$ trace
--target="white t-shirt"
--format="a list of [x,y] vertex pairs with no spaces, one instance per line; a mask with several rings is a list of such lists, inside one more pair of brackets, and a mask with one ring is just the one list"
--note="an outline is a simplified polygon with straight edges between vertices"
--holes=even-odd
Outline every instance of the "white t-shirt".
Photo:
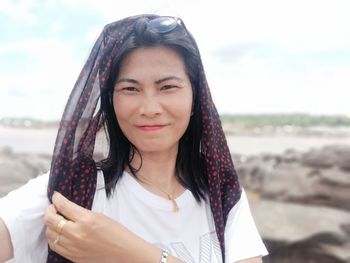
[[[176,213],[172,211],[172,203],[168,200],[152,193],[141,186],[132,176],[125,172],[117,184],[113,195],[108,199],[104,187],[103,173],[99,171],[97,179],[97,188],[94,198],[92,211],[102,213],[114,219],[145,240],[165,250],[186,262],[215,263],[222,262],[221,253],[209,204],[205,202],[197,203],[191,192],[187,190],[180,196],[176,200],[180,210]],[[47,191],[48,173],[29,181],[26,185],[10,193],[0,200],[0,215],[9,230],[14,250],[14,258],[8,262],[16,262],[37,263],[46,262],[48,244],[45,237],[44,214],[49,202],[46,195]],[[226,263],[231,263],[248,258],[267,255],[267,251],[257,230],[251,214],[246,196],[243,189],[241,199],[230,212],[225,231]]]

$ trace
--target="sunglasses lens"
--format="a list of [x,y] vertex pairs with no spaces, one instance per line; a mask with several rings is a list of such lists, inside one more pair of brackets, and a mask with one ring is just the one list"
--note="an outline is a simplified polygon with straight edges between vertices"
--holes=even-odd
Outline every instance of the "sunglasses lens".
[[172,17],[159,17],[149,21],[149,25],[150,25],[152,29],[159,33],[166,33],[171,31],[176,27],[178,23],[176,19]]

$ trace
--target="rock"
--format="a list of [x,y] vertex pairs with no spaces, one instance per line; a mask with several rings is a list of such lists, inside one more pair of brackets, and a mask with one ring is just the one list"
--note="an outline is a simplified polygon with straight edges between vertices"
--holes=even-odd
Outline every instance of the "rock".
[[4,154],[8,156],[13,154],[13,150],[12,148],[8,146],[3,146],[5,147],[0,148],[0,154]]
[[331,146],[326,146],[320,149],[315,149],[303,154],[302,159],[302,163],[308,166],[320,168],[320,167],[325,168],[329,168],[333,166],[336,166],[346,170],[350,171],[350,147],[343,145],[329,145]]
[[281,161],[286,162],[300,162],[302,158],[301,154],[293,149],[287,149],[281,156]]
[[350,156],[350,146],[328,146],[320,149],[315,149],[305,153],[289,150],[281,155],[262,155],[249,157],[243,162],[238,163],[237,169],[241,184],[245,187],[248,197],[251,202],[251,209],[263,238],[269,250],[270,254],[263,263],[288,263],[292,262],[313,263],[350,263]]
[[[265,154],[257,156],[233,156],[241,185],[245,187],[247,195],[251,203],[251,209],[259,230],[268,248],[270,255],[264,259],[264,263],[339,263],[350,262],[350,166],[350,147],[340,146],[330,146],[304,153],[288,150],[283,155]],[[0,149],[0,197],[23,184],[30,179],[48,170],[51,160],[50,155],[28,154],[19,154],[9,149]]]
[[251,209],[258,228],[268,248],[270,255],[263,259],[265,263],[295,262],[312,263],[310,262],[324,263],[337,262],[341,263],[350,262],[350,233],[349,229],[350,223],[350,212],[332,208],[326,207],[307,205],[294,204],[272,201],[251,202]]
[[[349,157],[343,156],[340,162],[334,158],[335,153],[339,153],[341,148],[343,154],[349,152],[343,147],[335,147],[325,147],[317,151],[315,150],[305,154],[288,151],[285,155],[266,158],[266,156],[257,156],[253,158],[248,158],[246,162],[238,164],[237,169],[241,184],[248,189],[259,192],[263,198],[282,201],[287,201],[308,204],[315,204],[341,208],[346,210],[350,210],[350,170],[344,169],[345,161]],[[322,156],[329,156],[327,165],[316,166],[317,161],[311,162],[312,158],[309,156]],[[304,160],[305,156],[310,159]]]
[[330,206],[350,210],[350,173],[336,167],[325,169],[319,169],[303,166],[298,163],[281,163],[272,170],[270,172],[263,180],[262,196],[270,199],[297,202],[307,204],[316,204]]
[[275,164],[276,160],[269,157],[270,158],[264,157],[251,157],[243,162],[237,164],[236,167],[237,172],[241,185],[250,190],[259,192],[263,192],[264,181],[265,179],[273,168]]
[[4,151],[1,151],[0,154],[0,197],[4,196],[10,191],[15,189],[19,187],[25,183],[30,179],[35,177],[47,171],[50,165],[51,157],[47,155],[33,154],[22,154]]

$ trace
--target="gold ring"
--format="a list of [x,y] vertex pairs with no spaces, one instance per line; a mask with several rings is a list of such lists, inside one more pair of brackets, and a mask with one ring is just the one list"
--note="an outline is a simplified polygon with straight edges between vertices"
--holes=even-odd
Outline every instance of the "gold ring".
[[[63,217],[58,223],[56,227],[56,231],[58,234],[59,236],[62,232],[63,228],[67,222],[67,219],[66,221]],[[56,240],[58,239],[60,238],[56,238]]]

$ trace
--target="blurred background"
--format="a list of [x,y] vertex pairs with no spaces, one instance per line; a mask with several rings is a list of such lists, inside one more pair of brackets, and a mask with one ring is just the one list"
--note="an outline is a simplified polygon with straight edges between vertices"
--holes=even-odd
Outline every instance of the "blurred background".
[[291,1],[271,0],[209,1],[189,0],[165,1],[157,0],[141,1],[131,0],[123,2],[108,0],[0,0],[0,198],[30,179],[48,170],[59,121],[70,92],[95,40],[105,24],[132,15],[143,13],[180,16],[196,39],[199,46],[212,94],[222,120],[233,159],[238,171],[241,183],[246,189],[257,225],[270,254],[263,262],[286,262],[327,263],[350,262],[350,109],[349,105],[350,83],[350,2],[346,0]]

